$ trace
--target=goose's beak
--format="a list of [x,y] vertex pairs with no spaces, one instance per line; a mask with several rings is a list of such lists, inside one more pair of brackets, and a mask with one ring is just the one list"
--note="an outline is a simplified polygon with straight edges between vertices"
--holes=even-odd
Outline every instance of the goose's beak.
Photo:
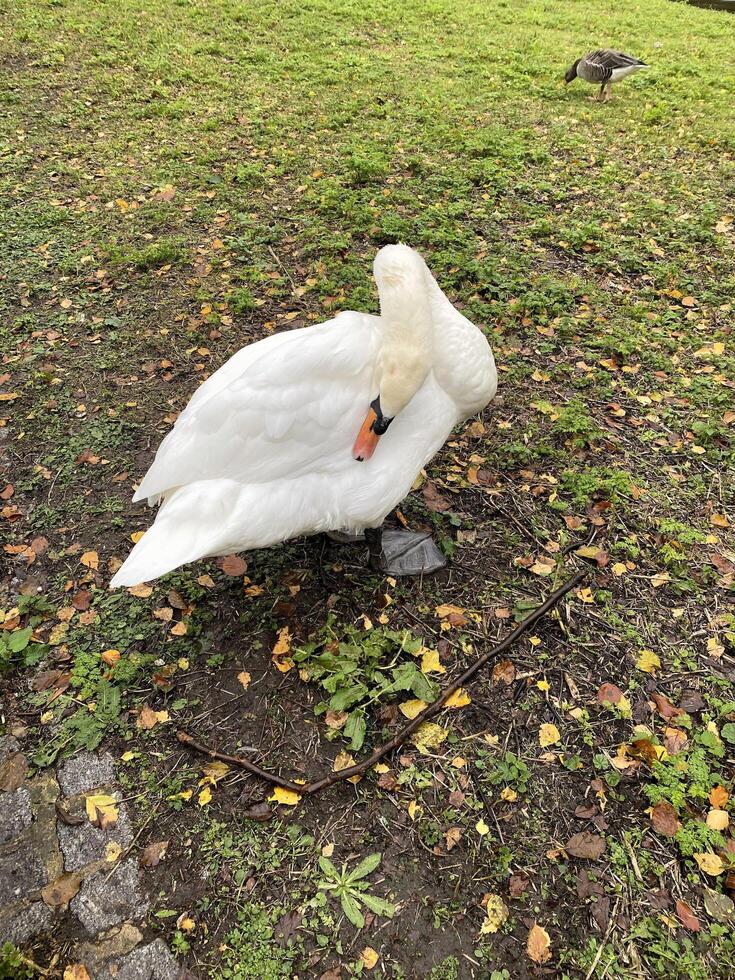
[[364,461],[371,458],[377,446],[380,436],[374,429],[375,424],[378,420],[378,415],[374,408],[371,406],[360,429],[352,450],[354,459],[358,461]]

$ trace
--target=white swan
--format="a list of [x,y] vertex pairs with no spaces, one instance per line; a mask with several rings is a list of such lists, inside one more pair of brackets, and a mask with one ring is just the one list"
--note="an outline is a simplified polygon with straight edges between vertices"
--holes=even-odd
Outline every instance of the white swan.
[[[403,244],[381,248],[373,265],[379,293],[381,316],[345,311],[325,323],[278,334],[241,349],[199,387],[165,439],[133,500],[163,501],[154,522],[110,582],[113,588],[152,580],[190,561],[273,545],[298,536],[340,529],[356,532],[380,527],[387,514],[407,495],[417,475],[442,446],[455,425],[482,409],[495,394],[497,378],[493,354],[482,332],[451,305],[418,253]],[[374,557],[376,536],[369,539]]]

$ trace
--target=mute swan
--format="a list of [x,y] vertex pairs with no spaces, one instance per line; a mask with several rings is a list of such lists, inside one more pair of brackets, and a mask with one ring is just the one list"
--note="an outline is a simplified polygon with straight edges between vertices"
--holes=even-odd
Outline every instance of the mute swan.
[[601,49],[589,53],[582,58],[576,60],[565,74],[565,81],[567,85],[578,77],[592,84],[601,84],[600,93],[595,97],[598,101],[607,102],[612,98],[612,84],[621,80],[642,68],[649,67],[646,63],[634,57],[618,51],[607,49]]
[[[417,475],[444,443],[455,425],[482,409],[496,393],[497,377],[493,355],[484,334],[450,304],[419,254],[403,244],[381,248],[373,264],[380,301],[381,316],[344,311],[325,323],[274,335],[241,349],[199,387],[160,447],[133,499],[161,503],[156,519],[112,579],[111,587],[128,586],[154,579],[190,561],[273,545],[298,536],[338,530],[366,532],[372,563],[381,558],[384,571],[407,574],[436,569],[445,563],[437,548],[420,536],[394,531],[400,538],[382,551],[378,530],[387,514],[408,494]],[[413,566],[406,556],[415,542]]]

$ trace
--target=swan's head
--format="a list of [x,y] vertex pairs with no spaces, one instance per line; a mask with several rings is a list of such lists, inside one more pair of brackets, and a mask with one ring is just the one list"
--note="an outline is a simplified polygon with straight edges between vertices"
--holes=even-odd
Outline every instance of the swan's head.
[[428,295],[428,270],[420,255],[406,245],[389,245],[379,251],[374,262],[374,275],[379,290],[384,339],[375,367],[374,387],[377,391],[353,448],[353,456],[360,461],[369,459],[377,446],[379,437],[385,433],[393,419],[403,410],[422,385],[430,368],[431,356],[431,316]]

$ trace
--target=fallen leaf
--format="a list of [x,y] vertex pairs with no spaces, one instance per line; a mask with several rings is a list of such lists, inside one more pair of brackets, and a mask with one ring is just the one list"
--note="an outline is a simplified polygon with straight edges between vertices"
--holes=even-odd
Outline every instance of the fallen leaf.
[[645,649],[640,651],[636,664],[638,669],[646,673],[655,674],[656,670],[661,667],[661,662],[659,657],[655,652]]
[[333,771],[338,772],[348,768],[354,765],[355,761],[352,755],[343,750],[335,757],[333,764]]
[[45,904],[50,907],[55,908],[67,905],[76,895],[79,890],[82,879],[78,873],[68,872],[63,874],[40,890],[41,896]]
[[170,629],[170,634],[174,636],[183,636],[187,634],[188,630],[187,624],[183,621],[179,621]]
[[137,721],[137,727],[146,730],[150,730],[158,724],[169,720],[169,716],[168,711],[164,710],[158,711],[154,711],[147,705],[143,705],[138,714]]
[[249,672],[245,671],[242,671],[237,675],[237,679],[240,683],[244,689],[247,689],[251,681],[251,676]]
[[421,666],[421,670],[424,674],[433,672],[442,674],[446,672],[446,668],[440,663],[439,654],[438,650],[433,650],[427,649],[423,651]]
[[454,848],[460,840],[462,835],[462,830],[458,827],[451,827],[446,831],[445,836],[446,848],[448,852]]
[[720,514],[716,513],[712,513],[709,518],[709,522],[714,526],[722,528],[726,528],[730,526],[730,522],[727,516]]
[[166,606],[153,610],[153,616],[163,622],[170,622],[173,617],[173,608]]
[[449,708],[461,708],[471,703],[471,698],[467,692],[463,688],[459,688],[446,700],[444,707]]
[[221,559],[220,566],[225,575],[232,577],[239,577],[245,574],[247,570],[247,561],[236,555],[229,555]]
[[98,569],[99,563],[99,557],[97,551],[88,551],[83,553],[80,559],[81,564],[93,570]]
[[412,699],[399,705],[399,709],[404,716],[410,719],[416,718],[428,705],[428,703],[420,699]]
[[198,803],[201,808],[207,805],[211,802],[212,796],[211,788],[208,784],[199,794],[198,799]]
[[545,747],[556,744],[560,741],[560,734],[556,726],[550,723],[545,723],[540,726],[538,739],[541,747]]
[[141,867],[152,868],[156,867],[165,856],[169,845],[169,839],[148,844],[143,850],[139,859]]
[[119,660],[121,655],[119,650],[113,649],[102,651],[101,658],[104,663],[113,668]]
[[116,823],[118,818],[118,812],[115,797],[105,794],[90,794],[85,797],[85,807],[88,818],[92,823],[104,829]]
[[708,812],[706,819],[706,824],[710,829],[718,831],[723,831],[727,829],[729,825],[729,815],[727,811],[722,809],[713,809]]
[[689,931],[694,932],[699,932],[701,927],[698,919],[687,902],[680,899],[676,901],[676,913],[683,926]]
[[378,963],[379,957],[378,953],[370,946],[366,946],[360,954],[362,962],[367,970],[372,970],[376,965]]
[[427,753],[432,750],[438,748],[441,743],[447,738],[448,732],[439,725],[431,722],[423,722],[411,737],[413,743],[421,753]]
[[196,922],[186,913],[181,913],[183,914],[177,918],[177,928],[184,932],[192,932],[196,927]]
[[272,656],[276,658],[284,656],[290,652],[292,639],[289,627],[287,626],[279,630],[276,642],[272,651]]
[[139,531],[133,532],[130,535],[130,539],[135,545],[143,538],[145,533],[144,529]]
[[64,969],[63,980],[90,980],[90,976],[86,968],[83,964],[71,964]]
[[485,904],[486,916],[480,927],[480,934],[495,934],[507,920],[509,913],[508,909],[500,896],[496,894],[489,894]]
[[503,659],[494,665],[492,672],[492,684],[495,685],[502,683],[507,686],[514,682],[516,674],[516,669],[511,660]]
[[606,850],[606,844],[604,838],[588,831],[581,831],[573,836],[563,847],[566,852],[574,857],[592,860],[598,860]]
[[463,616],[465,612],[464,608],[451,604],[443,604],[435,607],[435,613],[438,618],[446,618],[453,615]]
[[721,809],[725,807],[729,799],[729,795],[725,787],[720,785],[715,787],[710,791],[709,798],[710,804],[715,808]]
[[489,832],[489,827],[484,819],[480,818],[475,825],[475,829],[480,836],[486,836]]
[[9,755],[0,765],[0,791],[7,792],[12,792],[19,788],[25,780],[28,770],[27,760],[24,754],[20,752],[16,752]]
[[735,904],[731,898],[710,888],[705,885],[704,892],[704,899],[705,909],[708,915],[717,921],[731,926],[735,926]]
[[330,729],[337,730],[341,729],[345,724],[349,716],[348,712],[344,711],[336,711],[330,708],[325,715],[325,723]]
[[535,923],[529,931],[527,942],[527,951],[530,959],[536,963],[541,964],[547,962],[551,957],[551,941],[549,935],[544,928]]
[[654,692],[651,697],[655,704],[660,717],[667,721],[685,713],[679,708],[675,707],[669,699],[664,695]]
[[116,841],[112,840],[106,843],[104,855],[107,862],[112,863],[116,862],[124,850],[121,845]]
[[719,876],[724,870],[724,865],[722,859],[717,855],[711,852],[694,853],[693,856],[700,869],[709,875],[714,876]]
[[272,794],[268,799],[273,802],[288,806],[294,806],[298,804],[302,798],[301,794],[282,787],[276,786]]

